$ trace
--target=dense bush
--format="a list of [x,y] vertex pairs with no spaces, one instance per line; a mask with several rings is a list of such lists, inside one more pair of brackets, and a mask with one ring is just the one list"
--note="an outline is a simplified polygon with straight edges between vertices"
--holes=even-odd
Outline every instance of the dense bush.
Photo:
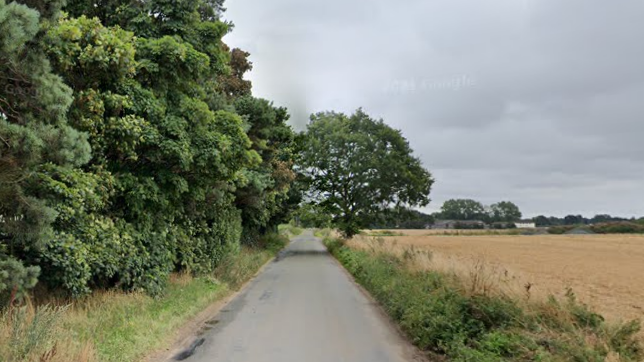
[[407,258],[380,253],[354,250],[337,240],[327,239],[327,246],[348,270],[380,303],[388,313],[418,347],[433,354],[446,355],[455,361],[603,361],[611,355],[617,355],[624,361],[639,361],[644,352],[636,336],[639,331],[639,324],[634,322],[618,325],[608,325],[602,317],[578,302],[571,291],[563,302],[552,298],[546,302],[528,305],[507,295],[466,291],[456,275],[407,268]]
[[[0,2],[0,98],[7,103],[0,103],[0,287],[0,294],[17,288],[21,296],[42,269],[41,282],[79,297],[96,288],[116,287],[159,294],[172,270],[205,273],[215,270],[229,254],[239,252],[242,239],[256,244],[262,234],[275,229],[297,201],[292,192],[295,139],[286,110],[250,96],[250,83],[242,78],[252,68],[246,52],[228,48],[222,39],[231,30],[229,24],[219,20],[218,12],[208,0],[181,2],[153,0],[140,3],[132,12],[130,0],[117,0],[101,6],[82,0],[53,0],[44,5],[28,0]],[[11,272],[12,280],[1,277]]]

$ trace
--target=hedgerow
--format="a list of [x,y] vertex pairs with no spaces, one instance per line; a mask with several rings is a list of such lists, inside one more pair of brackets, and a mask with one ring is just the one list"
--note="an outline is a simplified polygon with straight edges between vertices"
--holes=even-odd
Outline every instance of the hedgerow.
[[[172,270],[203,274],[215,270],[229,254],[239,252],[242,241],[256,244],[262,234],[275,229],[298,199],[292,193],[295,135],[289,125],[287,110],[251,96],[251,84],[242,77],[252,66],[245,51],[229,49],[222,39],[230,30],[230,25],[218,19],[222,8],[213,8],[210,1],[173,2],[154,0],[140,3],[134,11],[129,0],[112,1],[108,7],[81,0],[37,2],[28,0],[0,1],[0,116],[0,272],[0,294],[5,300],[32,287],[40,269],[39,280],[49,288],[80,296],[98,288],[116,288],[161,293]],[[20,278],[2,278],[6,273],[25,275]]]

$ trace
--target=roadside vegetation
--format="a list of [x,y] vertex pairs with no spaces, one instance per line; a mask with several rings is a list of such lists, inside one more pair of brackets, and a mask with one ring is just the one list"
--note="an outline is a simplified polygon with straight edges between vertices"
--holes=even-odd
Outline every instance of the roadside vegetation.
[[276,229],[299,203],[299,189],[293,187],[295,180],[296,134],[288,124],[288,110],[273,105],[270,101],[253,97],[251,83],[243,78],[252,67],[246,52],[228,47],[222,39],[232,30],[232,24],[221,20],[224,1],[198,0],[183,2],[156,0],[137,2],[135,9],[131,0],[115,0],[108,5],[94,1],[68,0],[35,1],[27,0],[0,0],[0,75],[0,310],[10,301],[18,303],[34,288],[80,299],[102,289],[163,295],[171,273],[187,273],[197,277],[211,273],[243,246],[255,246],[263,235]]
[[494,281],[486,277],[483,269],[475,269],[467,275],[431,269],[432,255],[430,251],[410,248],[399,254],[390,253],[376,247],[365,250],[352,248],[340,239],[331,237],[329,233],[318,233],[326,236],[325,243],[330,251],[345,267],[373,296],[416,346],[440,361],[444,357],[454,361],[597,361],[640,361],[644,356],[643,342],[637,338],[641,327],[638,321],[616,324],[606,322],[602,316],[591,310],[576,298],[573,290],[569,290],[563,299],[550,298],[546,300],[531,300],[528,286],[524,296],[505,293]]
[[291,236],[297,236],[301,234],[305,230],[302,228],[294,225],[289,223],[290,224],[285,224],[279,225],[278,229],[281,235],[282,234],[283,234]]
[[141,292],[125,293],[117,291],[98,291],[86,297],[75,300],[50,298],[45,302],[36,300],[5,310],[0,317],[0,361],[14,362],[23,361],[54,362],[131,362],[140,360],[151,352],[171,344],[174,332],[185,323],[214,302],[223,298],[241,286],[249,279],[287,243],[286,236],[270,235],[260,239],[261,247],[244,247],[241,252],[227,255],[215,270],[207,275],[195,277],[185,273],[172,275],[163,294],[155,298]]
[[294,165],[298,148],[297,134],[289,127],[287,110],[252,95],[252,84],[243,77],[253,68],[246,51],[231,48],[222,40],[232,29],[232,23],[222,20],[224,0],[164,1],[114,0],[109,3],[79,0],[0,0],[0,215],[0,361],[133,361],[167,341],[174,330],[208,305],[247,280],[284,245],[284,237],[270,234],[301,201]]

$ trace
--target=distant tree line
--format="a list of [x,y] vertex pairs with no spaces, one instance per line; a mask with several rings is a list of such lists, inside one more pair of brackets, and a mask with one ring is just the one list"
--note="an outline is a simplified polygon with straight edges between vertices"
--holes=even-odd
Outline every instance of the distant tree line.
[[[370,229],[425,229],[431,226],[435,220],[434,216],[419,211],[404,207],[398,208],[386,208],[372,212],[369,217],[364,220],[364,227]],[[333,226],[332,216],[323,210],[324,209],[314,204],[305,203],[296,211],[292,214],[293,220],[298,226],[308,228],[328,228]]]
[[617,217],[606,214],[598,214],[591,218],[587,218],[581,215],[568,215],[563,217],[546,216],[542,215],[532,218],[538,227],[558,226],[567,225],[586,225],[603,223],[631,221],[638,221],[634,218],[629,218]]
[[434,215],[435,219],[461,221],[481,221],[487,223],[511,223],[521,220],[522,214],[518,206],[512,202],[508,201],[503,201],[487,206],[477,201],[470,199],[452,199],[444,202],[439,213]]
[[369,224],[369,229],[423,229],[427,228],[433,224],[435,220],[434,216],[415,210],[407,208],[387,208],[375,214]]
[[[481,221],[487,224],[502,223],[513,223],[521,220],[522,214],[518,206],[512,202],[508,201],[503,201],[487,206],[477,201],[470,199],[452,199],[446,201],[442,206],[440,212],[433,214],[434,218],[440,220],[469,221]],[[592,225],[629,222],[644,224],[644,219],[618,217],[607,214],[599,214],[589,218],[579,215],[575,215],[571,214],[564,217],[546,216],[542,215],[534,217],[530,219],[539,227],[574,226]]]

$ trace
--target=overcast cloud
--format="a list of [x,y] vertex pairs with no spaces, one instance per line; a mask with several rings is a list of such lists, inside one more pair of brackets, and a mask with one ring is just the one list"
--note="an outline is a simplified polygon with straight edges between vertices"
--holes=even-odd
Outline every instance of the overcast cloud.
[[399,2],[376,0],[228,0],[226,17],[237,25],[227,42],[250,52],[255,68],[249,78],[254,82],[254,94],[290,108],[293,126],[302,130],[310,113],[326,110],[353,112],[357,107],[401,130],[436,179],[429,210],[437,210],[446,198],[474,198],[487,204],[502,200],[516,201],[526,216],[609,213],[623,216],[644,215],[644,17],[643,0],[408,0]]

